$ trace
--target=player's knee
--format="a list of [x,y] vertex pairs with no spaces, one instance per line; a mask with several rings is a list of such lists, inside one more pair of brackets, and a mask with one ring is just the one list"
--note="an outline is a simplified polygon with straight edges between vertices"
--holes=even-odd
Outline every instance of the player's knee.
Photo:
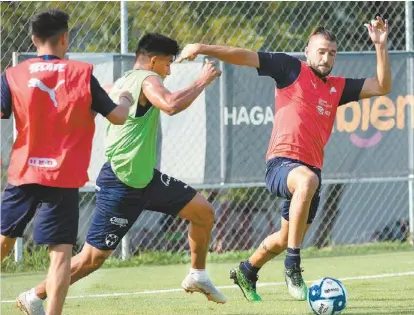
[[313,173],[310,173],[303,176],[298,180],[297,187],[295,191],[304,194],[311,199],[313,197],[319,186],[319,179],[317,175]]
[[95,271],[101,267],[105,261],[107,257],[105,254],[95,253],[97,254],[85,256],[82,257],[81,265],[83,266],[83,269],[85,269],[90,273]]
[[209,228],[212,228],[214,224],[214,209],[212,205],[202,196],[199,197],[203,198],[203,202],[200,203],[199,208],[200,206],[198,213],[200,214],[197,216],[197,220],[194,221],[195,224],[205,226]]
[[65,265],[70,266],[70,262],[72,253],[72,245],[69,245],[65,244],[63,245],[57,245],[49,246],[50,266],[53,268],[58,268],[63,265]]
[[52,270],[65,269],[70,276],[70,257],[58,256],[52,256],[50,260],[50,264],[49,269]]
[[206,203],[204,213],[204,219],[205,225],[206,225],[210,228],[212,228],[214,224],[215,220],[215,213],[214,209],[212,205],[206,201]]
[[94,256],[92,260],[90,262],[90,269],[94,271],[98,269],[102,266],[106,259],[106,256],[104,255],[97,255],[99,256]]
[[285,236],[282,234],[281,236],[279,245],[282,250],[285,250],[288,246],[288,239],[287,235]]
[[71,253],[72,247],[68,245],[59,245],[55,246],[50,246],[49,248],[50,264],[48,269],[48,273],[51,277],[49,280],[60,286],[65,287],[69,286],[71,277]]
[[180,213],[180,216],[190,221],[191,223],[196,225],[207,226],[212,229],[214,222],[214,209],[212,205],[207,201],[205,197],[200,194],[197,194],[190,204]]

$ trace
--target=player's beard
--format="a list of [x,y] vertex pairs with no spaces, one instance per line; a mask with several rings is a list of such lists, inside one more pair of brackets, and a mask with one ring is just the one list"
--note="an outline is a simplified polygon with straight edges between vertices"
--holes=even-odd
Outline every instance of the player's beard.
[[310,65],[311,69],[315,72],[316,75],[322,78],[324,78],[330,74],[333,69],[333,65],[328,71],[322,73],[318,68],[320,66],[319,64],[315,64],[311,63]]

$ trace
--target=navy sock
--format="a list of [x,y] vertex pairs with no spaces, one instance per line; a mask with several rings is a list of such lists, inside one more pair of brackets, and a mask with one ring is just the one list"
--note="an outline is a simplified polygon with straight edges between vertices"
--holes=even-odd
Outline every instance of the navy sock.
[[300,267],[301,260],[300,255],[300,248],[287,248],[287,252],[285,260],[285,267],[287,268],[291,268],[295,265],[298,267]]
[[240,269],[242,272],[246,277],[247,278],[252,281],[256,281],[257,279],[257,273],[259,272],[260,268],[261,267],[255,267],[247,260],[248,261],[241,262],[240,265]]

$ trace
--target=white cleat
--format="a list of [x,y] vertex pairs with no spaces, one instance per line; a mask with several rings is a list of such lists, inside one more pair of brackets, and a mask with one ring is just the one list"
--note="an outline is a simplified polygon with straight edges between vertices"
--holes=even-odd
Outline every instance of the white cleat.
[[27,315],[46,315],[43,305],[43,301],[41,300],[31,301],[28,297],[29,293],[30,295],[30,291],[25,291],[27,292],[20,293],[16,301],[16,305],[18,309],[19,309]]
[[302,277],[302,269],[296,266],[292,267],[294,268],[289,269],[285,269],[284,276],[285,276],[285,280],[287,285],[289,294],[295,299],[298,300],[306,300],[307,298],[308,289]]
[[183,280],[181,285],[186,293],[190,293],[197,292],[201,293],[205,295],[209,301],[212,301],[218,303],[223,304],[227,302],[227,298],[216,289],[212,282],[208,279],[205,281],[195,281],[189,273]]

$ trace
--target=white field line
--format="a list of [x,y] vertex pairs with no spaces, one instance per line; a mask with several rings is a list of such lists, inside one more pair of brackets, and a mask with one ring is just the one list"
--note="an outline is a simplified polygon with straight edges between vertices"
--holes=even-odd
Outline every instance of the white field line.
[[[181,288],[179,289],[150,290],[147,291],[129,292],[98,294],[80,295],[74,296],[68,296],[67,299],[81,299],[96,298],[111,297],[128,296],[135,295],[158,294],[180,292],[184,291]],[[410,276],[414,276],[414,271],[409,272],[395,273],[382,274],[362,276],[339,278],[340,281],[365,280],[370,279],[379,279],[393,277]],[[285,282],[269,282],[267,283],[258,283],[257,286],[259,287],[278,286],[285,285]],[[226,286],[217,286],[217,289],[230,289],[239,288],[235,285],[230,285]],[[2,300],[1,303],[14,303],[16,300]],[[311,283],[317,280],[313,280],[311,281],[305,281]]]

